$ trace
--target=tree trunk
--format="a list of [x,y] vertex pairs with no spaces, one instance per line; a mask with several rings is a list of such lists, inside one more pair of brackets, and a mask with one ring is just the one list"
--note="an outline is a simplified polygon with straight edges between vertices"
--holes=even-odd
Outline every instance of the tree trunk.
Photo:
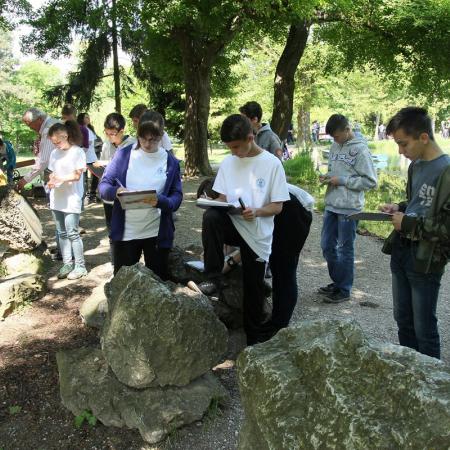
[[295,73],[306,46],[310,25],[306,21],[302,23],[291,25],[285,47],[276,67],[276,72],[274,80],[274,103],[271,126],[274,132],[278,134],[281,139],[286,139],[288,130],[292,119],[293,111],[293,100],[295,85]]
[[120,72],[118,58],[118,39],[117,32],[116,9],[116,0],[112,0],[112,40],[113,62],[114,91],[115,93],[115,109],[117,113],[121,114],[121,106],[120,83]]
[[375,125],[374,140],[374,141],[378,141],[379,139],[378,133],[378,129],[380,124],[380,113],[376,113]]
[[297,116],[298,136],[297,147],[298,145],[299,150],[311,150],[312,146],[311,144],[310,121],[310,113],[309,108],[304,106],[300,106]]
[[184,138],[185,154],[185,175],[189,176],[202,175],[211,175],[212,171],[208,157],[208,146],[207,131],[210,103],[210,86],[212,66],[212,61],[208,58],[202,55],[201,47],[196,44],[195,40],[186,36],[181,43],[183,69],[186,101],[185,116],[185,134]]

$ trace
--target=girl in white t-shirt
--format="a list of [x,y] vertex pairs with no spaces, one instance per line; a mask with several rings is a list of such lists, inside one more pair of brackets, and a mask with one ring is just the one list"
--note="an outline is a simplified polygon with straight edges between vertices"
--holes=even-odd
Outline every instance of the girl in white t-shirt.
[[[52,171],[47,186],[50,190],[50,206],[55,222],[63,261],[63,265],[58,274],[58,278],[77,279],[87,274],[84,258],[82,241],[79,232],[79,222],[81,210],[83,193],[83,180],[82,175],[86,165],[86,158],[84,150],[79,145],[83,139],[78,124],[73,121],[67,121],[63,124],[58,122],[50,127],[48,136],[56,148],[51,152],[48,169]],[[72,263],[72,254],[76,263]]]

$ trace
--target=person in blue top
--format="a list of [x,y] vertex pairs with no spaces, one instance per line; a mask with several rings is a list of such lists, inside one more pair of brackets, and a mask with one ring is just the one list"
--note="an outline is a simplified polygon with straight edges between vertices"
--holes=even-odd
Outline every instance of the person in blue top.
[[[138,140],[135,144],[117,150],[112,160],[108,165],[99,186],[99,192],[102,199],[114,202],[112,214],[110,237],[114,246],[114,275],[123,266],[129,266],[137,263],[143,252],[146,267],[150,268],[163,280],[168,279],[168,255],[174,239],[174,225],[172,213],[178,209],[182,200],[182,191],[179,161],[172,155],[159,145],[164,132],[164,121],[161,115],[154,111],[148,111],[140,119],[137,132]],[[156,190],[157,198],[151,201],[148,208],[142,209],[123,210],[117,198],[117,194],[124,191],[143,190]]]
[[0,167],[3,168],[4,166],[7,176],[8,182],[13,183],[14,171],[16,164],[16,156],[12,144],[8,141],[0,138]]

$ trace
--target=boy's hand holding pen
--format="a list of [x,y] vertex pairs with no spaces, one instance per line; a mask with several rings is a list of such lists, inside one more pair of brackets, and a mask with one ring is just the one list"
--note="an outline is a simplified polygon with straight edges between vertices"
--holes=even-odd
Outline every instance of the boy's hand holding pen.
[[241,197],[239,197],[238,200],[240,205],[242,209],[242,215],[244,219],[244,220],[251,221],[255,219],[256,217],[256,210],[251,208],[247,208]]

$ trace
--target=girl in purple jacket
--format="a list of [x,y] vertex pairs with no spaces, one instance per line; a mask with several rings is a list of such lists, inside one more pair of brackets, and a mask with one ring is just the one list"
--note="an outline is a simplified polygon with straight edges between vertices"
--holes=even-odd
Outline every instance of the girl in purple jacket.
[[[179,208],[182,200],[182,194],[179,161],[159,145],[164,132],[164,120],[158,112],[147,111],[140,120],[137,132],[138,139],[137,143],[118,150],[107,168],[99,185],[100,196],[105,200],[114,201],[110,237],[114,246],[114,275],[123,265],[128,266],[136,264],[144,253],[145,265],[164,280],[168,279],[168,253],[173,244],[174,233],[173,212]],[[125,191],[135,191],[137,190],[156,190],[156,198],[148,202],[144,208],[123,210],[116,194]]]

